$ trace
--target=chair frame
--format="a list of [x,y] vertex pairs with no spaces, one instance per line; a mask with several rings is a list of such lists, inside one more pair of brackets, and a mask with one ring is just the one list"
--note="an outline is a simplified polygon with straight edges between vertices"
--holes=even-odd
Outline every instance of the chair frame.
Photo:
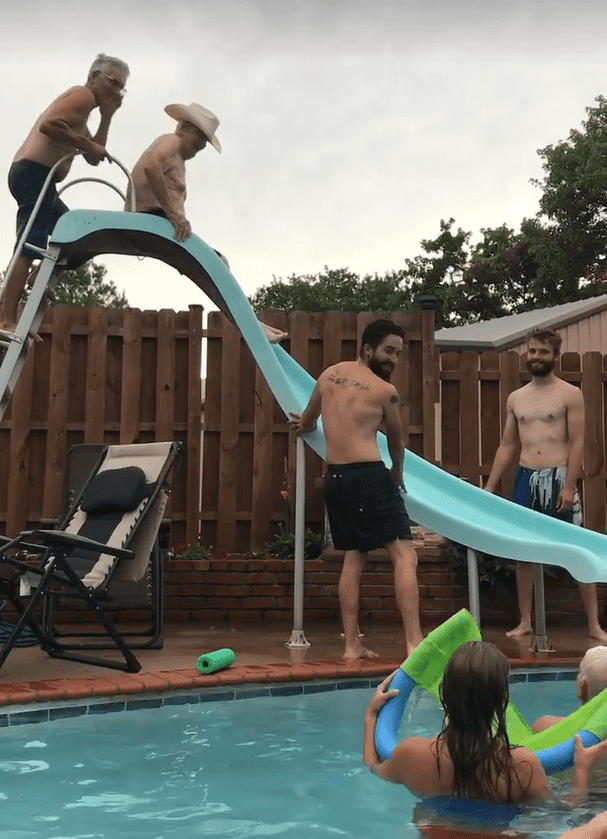
[[[0,593],[12,603],[19,615],[19,619],[0,652],[0,670],[26,625],[38,639],[41,647],[51,657],[137,673],[141,668],[140,663],[106,611],[107,589],[111,579],[111,572],[102,586],[95,589],[85,585],[70,565],[69,556],[75,547],[97,550],[124,561],[134,559],[134,552],[126,548],[115,548],[63,530],[39,529],[24,532],[0,545],[0,569],[15,572],[10,576],[0,576]],[[107,640],[113,642],[111,648],[121,653],[123,661],[84,654],[78,650],[110,649],[108,646],[67,644],[61,643],[48,615],[37,622],[34,611],[40,599],[54,596],[49,586],[53,583],[71,587],[71,594],[84,601],[95,614],[105,631]],[[161,491],[169,492],[178,476],[183,460],[184,448],[182,442],[173,442],[164,466],[147,501],[146,508],[151,507]],[[25,573],[40,577],[25,606],[15,587],[15,582]],[[62,528],[67,525],[78,507],[88,481],[81,488],[62,523]],[[130,542],[146,515],[142,515],[135,523],[129,535]],[[105,452],[91,476],[96,474],[105,457]],[[39,555],[35,565],[29,558],[34,555]]]
[[[129,640],[129,649],[161,649],[163,645],[164,619],[164,558],[170,545],[170,521],[163,520],[153,547],[145,577],[148,581],[150,616],[149,627],[134,630],[120,630],[122,638],[145,638],[140,641]],[[104,459],[108,446],[101,444],[80,444],[72,447],[68,453],[68,464],[65,475],[62,520],[66,519],[82,494],[83,489]],[[77,598],[73,592],[48,592],[43,601],[43,611],[42,624],[44,633],[54,639],[61,639],[65,649],[108,649],[107,634],[97,631],[59,629],[53,622],[55,600]],[[105,612],[113,610],[112,598],[120,595],[120,582],[110,580],[104,591],[108,593],[104,602]],[[105,643],[99,640],[76,643],[64,643],[69,638],[105,639]],[[77,459],[81,454],[85,467],[78,469]],[[87,468],[87,464],[93,464],[92,468]]]

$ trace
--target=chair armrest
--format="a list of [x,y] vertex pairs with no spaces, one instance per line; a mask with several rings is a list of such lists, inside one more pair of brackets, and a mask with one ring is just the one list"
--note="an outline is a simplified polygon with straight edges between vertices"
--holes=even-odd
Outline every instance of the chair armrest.
[[123,559],[134,559],[134,552],[131,550],[114,547],[74,534],[68,533],[63,531],[47,530],[34,530],[21,534],[28,540],[38,540],[40,544],[50,547],[79,547],[84,549],[88,549],[113,556]]
[[7,552],[12,551],[32,553],[43,553],[46,549],[45,545],[29,543],[24,540],[24,535],[30,535],[31,532],[25,532],[11,539],[0,535],[0,561],[8,559]]

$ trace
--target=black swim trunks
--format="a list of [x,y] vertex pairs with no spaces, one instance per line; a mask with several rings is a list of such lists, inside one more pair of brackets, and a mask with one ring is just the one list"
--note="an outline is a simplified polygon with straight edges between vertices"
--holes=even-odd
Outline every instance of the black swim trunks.
[[401,494],[385,464],[381,461],[333,465],[328,464],[325,482],[325,502],[334,546],[339,550],[358,550],[364,552],[380,548],[397,539],[411,539],[409,520]]
[[[28,160],[22,160],[13,163],[9,171],[8,181],[10,192],[18,203],[17,222],[17,243],[29,219],[50,171],[50,167]],[[69,209],[58,196],[56,185],[52,182],[45,193],[26,241],[42,249],[47,247],[49,236],[58,220]],[[33,259],[40,258],[40,254],[24,245],[19,254]]]
[[[142,211],[144,214],[148,214],[160,217],[168,220],[166,213],[160,208],[154,208]],[[225,264],[229,267],[229,264],[226,257],[222,253],[215,249],[213,249],[215,254],[220,257]]]

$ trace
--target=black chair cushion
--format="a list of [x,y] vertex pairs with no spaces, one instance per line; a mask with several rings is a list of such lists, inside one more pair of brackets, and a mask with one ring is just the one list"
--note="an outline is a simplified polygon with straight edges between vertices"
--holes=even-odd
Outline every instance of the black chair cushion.
[[83,494],[81,505],[82,510],[89,515],[97,515],[115,512],[123,512],[135,509],[150,493],[146,484],[145,474],[141,468],[133,466],[116,469],[111,469],[100,472],[90,481]]

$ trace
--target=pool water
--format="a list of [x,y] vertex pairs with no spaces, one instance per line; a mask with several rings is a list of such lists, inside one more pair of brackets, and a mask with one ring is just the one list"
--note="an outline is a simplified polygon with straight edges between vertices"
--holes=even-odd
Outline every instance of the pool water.
[[[11,726],[0,729],[1,839],[139,839],[174,839],[281,836],[285,839],[419,837],[413,822],[417,802],[404,788],[383,782],[364,768],[361,761],[363,713],[373,688],[322,692],[285,697],[267,696],[236,701],[207,702],[120,713],[94,714],[32,725]],[[577,706],[574,681],[512,684],[513,699],[528,721],[544,713],[567,714]],[[555,837],[566,827],[585,821],[592,806],[573,812],[551,807],[518,815],[510,828],[530,832],[536,837]],[[401,734],[433,734],[440,728],[440,711],[429,697],[419,694],[409,702]],[[594,802],[594,810],[602,809],[600,802]]]

